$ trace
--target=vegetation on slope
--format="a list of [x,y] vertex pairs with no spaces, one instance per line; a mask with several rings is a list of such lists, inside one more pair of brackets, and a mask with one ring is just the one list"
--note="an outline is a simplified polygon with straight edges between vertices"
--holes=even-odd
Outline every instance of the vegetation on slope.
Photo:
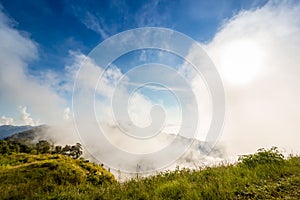
[[100,166],[81,159],[74,159],[67,156],[56,154],[52,155],[48,154],[31,155],[31,154],[20,153],[18,154],[4,155],[0,156],[0,198],[5,199],[68,199],[92,197],[90,193],[91,191],[95,191],[96,188],[107,187],[116,182],[113,175]]
[[237,164],[231,164],[196,170],[185,169],[169,171],[145,178],[136,178],[122,183],[118,183],[109,172],[104,169],[99,165],[90,163],[81,159],[75,159],[63,155],[53,154],[45,154],[33,155],[21,153],[8,155],[2,155],[0,158],[0,198],[7,199],[121,199],[300,199],[300,157],[291,157],[287,159],[283,159],[283,157],[275,147],[268,150],[261,149],[255,154],[252,155],[242,156]]
[[235,165],[226,165],[210,168],[209,167],[202,170],[193,170],[185,169],[162,173],[154,176],[139,180],[135,179],[127,182],[114,190],[116,199],[300,199],[300,157],[294,157],[284,160],[282,155],[278,151],[276,147],[269,150],[261,149],[255,154],[241,157],[239,163]]
[[65,145],[64,147],[60,146],[55,146],[51,144],[47,141],[45,140],[41,140],[35,144],[27,144],[22,142],[7,140],[0,140],[0,154],[4,155],[8,154],[19,153],[42,154],[49,153],[66,155],[68,156],[76,159],[80,157],[83,153],[82,149],[82,145],[79,143],[74,144],[76,145]]

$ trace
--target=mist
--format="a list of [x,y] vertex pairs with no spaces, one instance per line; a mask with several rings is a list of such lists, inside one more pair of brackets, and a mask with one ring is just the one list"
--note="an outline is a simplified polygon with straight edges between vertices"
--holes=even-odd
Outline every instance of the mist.
[[288,1],[276,2],[271,1],[263,7],[252,11],[242,11],[235,16],[224,23],[220,30],[215,36],[212,41],[205,45],[206,50],[218,69],[222,78],[225,89],[227,109],[224,130],[219,142],[224,144],[229,156],[252,153],[262,147],[268,148],[275,145],[287,153],[300,153],[299,145],[300,137],[299,130],[300,108],[299,101],[300,103],[300,70],[299,66],[300,60],[300,22],[298,17],[300,10],[299,4],[295,6],[288,3]]
[[[224,85],[226,98],[226,118],[219,142],[212,152],[206,152],[203,133],[208,130],[212,112],[207,90],[203,81],[196,77],[192,76],[191,83],[199,104],[199,118],[204,119],[195,140],[191,143],[190,149],[174,162],[164,168],[186,167],[195,168],[201,166],[232,159],[236,160],[237,156],[255,152],[258,148],[276,146],[288,153],[300,153],[299,145],[300,85],[300,21],[298,16],[300,12],[300,5],[291,5],[286,1],[278,3],[271,1],[264,6],[255,10],[242,11],[224,22],[212,40],[201,44],[218,69]],[[11,116],[1,113],[2,124],[10,124],[14,125],[23,124],[31,125],[50,124],[45,137],[58,145],[73,144],[81,141],[85,147],[87,158],[100,162],[91,155],[96,153],[103,154],[108,157],[119,157],[108,150],[103,152],[97,152],[97,141],[92,133],[98,130],[97,122],[87,120],[83,133],[77,129],[77,123],[86,123],[73,121],[73,111],[71,107],[73,84],[82,63],[86,61],[88,66],[79,80],[86,89],[96,90],[94,84],[98,79],[97,74],[103,73],[102,69],[90,60],[82,52],[70,51],[69,58],[73,62],[65,66],[61,73],[46,70],[40,76],[29,74],[28,64],[38,58],[39,47],[31,38],[22,34],[16,29],[12,20],[0,12],[0,38],[4,38],[5,45],[1,45],[0,52],[0,77],[1,105],[16,108],[21,119],[16,119],[17,114]],[[119,137],[121,132],[116,127],[110,108],[110,102],[100,99],[96,103],[103,112],[99,114],[98,118],[104,125],[105,132],[110,133],[111,142],[116,146],[130,152],[139,150],[143,153],[151,153],[170,143],[174,137],[170,130],[171,125],[176,125],[180,122],[174,110],[166,111],[169,126],[157,137],[146,144],[134,145],[137,143],[125,142]],[[132,99],[129,112],[133,123],[143,127],[151,122],[151,110],[153,103],[139,92]],[[97,94],[110,98],[118,80],[125,76],[116,65],[108,71],[100,88],[96,88]],[[156,171],[155,165],[146,160],[130,160],[122,161],[124,165],[129,165],[137,171]],[[182,138],[181,142],[174,144],[174,149],[181,149],[192,138]],[[184,65],[177,72],[192,74]],[[195,53],[192,47],[185,58],[193,58]],[[83,135],[91,143],[87,146],[82,139]],[[79,100],[84,104],[90,102],[83,98]],[[114,170],[121,169],[125,166],[119,165]]]

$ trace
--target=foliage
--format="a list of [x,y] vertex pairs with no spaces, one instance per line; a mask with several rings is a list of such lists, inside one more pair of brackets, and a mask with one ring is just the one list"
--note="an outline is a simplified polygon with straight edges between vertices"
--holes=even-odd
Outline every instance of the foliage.
[[277,148],[272,148],[268,150],[260,149],[256,154],[245,156],[235,165],[231,164],[214,167],[209,167],[199,170],[183,169],[172,171],[168,171],[144,178],[135,178],[122,183],[118,183],[109,172],[105,170],[102,166],[91,163],[83,159],[74,159],[70,157],[59,154],[41,154],[35,155],[23,153],[0,155],[0,198],[7,199],[152,199],[246,199],[300,199],[300,157],[291,157],[287,159],[283,159]]
[[64,155],[66,155],[76,159],[80,157],[82,154],[82,145],[79,143],[75,143],[77,144],[72,146],[68,145],[66,145],[63,149],[62,147],[61,153]]
[[0,140],[0,154],[7,154],[23,152],[24,153],[29,153],[31,150],[32,149],[24,144],[19,143],[12,141]]
[[41,140],[33,146],[26,145],[26,144],[8,140],[0,140],[0,154],[4,154],[4,155],[8,154],[19,153],[42,154],[48,153],[57,154],[62,154],[76,159],[78,158],[82,155],[83,151],[82,146],[79,142],[74,145],[65,145],[65,147],[59,146],[55,146],[51,144],[47,141],[45,140]]
[[50,153],[51,148],[51,144],[47,141],[46,140],[43,140],[39,141],[36,145],[37,154],[38,153]]
[[108,172],[102,167],[96,164],[90,163],[80,159],[73,159],[67,156],[56,154],[41,154],[35,155],[20,153],[19,154],[5,155],[0,156],[0,192],[1,194],[0,199],[43,199],[47,198],[52,199],[56,199],[62,196],[67,196],[75,198],[77,194],[84,194],[89,192],[89,188],[93,188],[93,190],[112,184],[116,182],[112,174]]
[[277,147],[273,147],[268,150],[264,149],[265,148],[258,149],[257,153],[248,155],[244,155],[239,157],[239,161],[241,165],[244,165],[251,168],[255,167],[260,164],[271,164],[271,163],[275,164],[279,164],[283,162],[284,161],[284,157],[283,154],[280,153]]

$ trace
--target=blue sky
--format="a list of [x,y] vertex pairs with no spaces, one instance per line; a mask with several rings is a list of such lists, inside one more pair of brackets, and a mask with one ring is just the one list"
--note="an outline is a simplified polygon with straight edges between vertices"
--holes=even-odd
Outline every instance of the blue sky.
[[[233,16],[243,10],[254,10],[266,4],[266,1],[253,1],[249,0],[233,1],[218,1],[218,3],[211,1],[199,1],[195,0],[175,1],[156,0],[150,1],[124,1],[120,0],[112,1],[74,1],[64,0],[60,1],[42,0],[41,1],[29,0],[24,1],[20,0],[3,0],[0,4],[4,15],[10,20],[9,25],[12,29],[16,30],[36,46],[36,53],[35,58],[26,60],[26,70],[30,75],[37,76],[44,74],[48,75],[47,71],[54,71],[56,76],[65,76],[65,67],[72,64],[74,60],[69,52],[79,52],[86,55],[101,42],[111,36],[123,31],[140,27],[161,27],[170,28],[181,32],[200,42],[205,43],[210,42],[222,25]],[[2,103],[2,114],[15,116],[17,112],[16,109],[6,106]],[[56,78],[56,85],[62,85],[67,81],[60,77]],[[122,64],[119,62],[122,70],[126,70],[126,62]],[[70,94],[66,95],[70,104]]]
[[[275,145],[289,147],[299,151],[300,75],[299,65],[300,61],[300,1],[256,0],[231,0],[209,1],[191,0],[167,1],[163,0],[143,1],[79,1],[63,0],[59,1],[45,0],[0,0],[0,124],[15,124],[13,125],[47,123],[64,118],[69,119],[72,112],[71,100],[73,83],[81,62],[98,44],[114,35],[127,30],[142,27],[163,27],[179,31],[200,43],[215,65],[223,82],[226,98],[226,121],[221,139],[229,144],[229,151],[241,153],[254,152],[256,148]],[[141,57],[142,52],[132,52],[114,61],[117,68],[112,68],[107,79],[107,83],[100,91],[105,95],[110,95],[115,82],[128,70],[128,66],[135,65],[130,61]],[[151,103],[142,95],[148,92],[141,93],[133,98],[133,110],[138,111],[131,116],[140,122],[149,121],[144,115],[151,109]],[[87,75],[80,77],[88,87],[101,71],[90,61]],[[206,105],[206,100],[202,98],[203,85],[199,84],[196,77],[191,76],[191,86],[201,104]],[[179,72],[189,74],[190,72],[177,58],[170,56],[171,60],[159,60],[163,63],[176,66]],[[196,59],[197,53],[191,48],[185,58]],[[157,58],[156,52],[149,51],[145,54]],[[208,114],[204,107],[201,119]],[[171,109],[170,116],[175,116]],[[153,97],[162,96],[156,93]]]
[[24,1],[20,0],[5,0],[1,2],[5,14],[6,14],[15,21],[15,25],[18,30],[22,31],[38,44],[39,48],[39,59],[30,64],[30,69],[37,70],[41,68],[61,70],[68,61],[68,51],[79,51],[86,54],[102,41],[107,38],[122,31],[134,28],[149,26],[156,26],[170,28],[181,32],[200,42],[207,42],[211,40],[224,21],[225,21],[241,10],[245,10],[254,9],[264,5],[267,1],[260,1],[244,0],[238,1],[232,0],[230,1],[224,0],[216,2],[212,1],[199,1],[195,0],[171,1],[160,0],[148,1],[125,1],[121,0],[107,1],[71,1],[65,0],[61,1],[41,0],[43,1],[28,0]]

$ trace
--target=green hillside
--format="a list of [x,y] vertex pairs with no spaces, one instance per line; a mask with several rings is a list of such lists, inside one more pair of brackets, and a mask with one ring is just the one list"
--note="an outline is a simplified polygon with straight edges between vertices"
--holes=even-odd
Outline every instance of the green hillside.
[[100,166],[81,159],[74,159],[67,156],[55,154],[54,155],[48,154],[33,155],[24,153],[17,153],[19,154],[5,155],[0,156],[0,199],[65,199],[84,198],[89,199],[94,197],[91,191],[95,191],[98,188],[106,187],[116,182],[113,175]]
[[287,159],[283,159],[283,157],[275,147],[269,150],[260,149],[256,154],[241,157],[239,163],[232,165],[224,165],[208,168],[196,170],[185,169],[169,171],[145,178],[136,178],[122,183],[118,183],[111,174],[100,166],[80,159],[75,159],[67,156],[55,154],[47,154],[33,155],[24,153],[20,153],[0,156],[0,198],[5,199],[300,199],[300,157],[291,157]]

